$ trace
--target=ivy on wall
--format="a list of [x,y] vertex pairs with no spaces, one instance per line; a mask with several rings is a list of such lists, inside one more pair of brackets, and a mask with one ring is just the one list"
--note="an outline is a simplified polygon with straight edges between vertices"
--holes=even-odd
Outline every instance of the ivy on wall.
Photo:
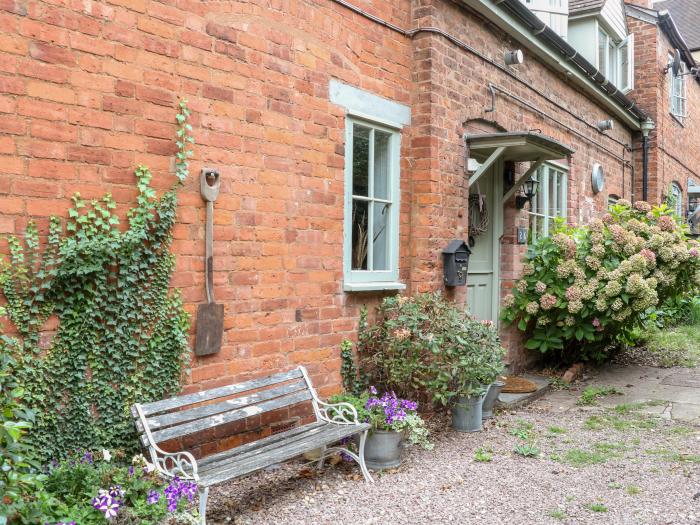
[[[168,288],[175,262],[170,249],[177,202],[177,191],[188,175],[188,159],[192,142],[189,109],[183,100],[176,115],[177,123],[176,184],[159,198],[150,184],[152,175],[147,167],[141,165],[135,170],[138,192],[135,206],[128,211],[126,228],[121,228],[111,195],[88,202],[76,194],[66,221],[52,217],[45,246],[41,250],[37,228],[30,224],[22,241],[15,237],[9,237],[10,257],[0,268],[0,288],[7,302],[7,315],[19,333],[21,342],[16,358],[18,379],[26,390],[28,403],[36,412],[38,418],[29,438],[43,459],[61,458],[73,450],[105,448],[131,450],[139,446],[128,411],[131,404],[155,400],[177,393],[188,344],[189,319],[178,291]],[[42,329],[53,316],[58,321],[56,330],[48,345],[42,342]]]

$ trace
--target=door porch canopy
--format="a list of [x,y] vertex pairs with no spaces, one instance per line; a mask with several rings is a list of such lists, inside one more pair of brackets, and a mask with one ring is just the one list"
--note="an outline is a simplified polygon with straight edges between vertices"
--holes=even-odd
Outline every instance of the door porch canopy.
[[465,135],[465,139],[469,158],[473,158],[481,164],[476,171],[469,177],[469,185],[474,184],[497,160],[520,162],[530,162],[530,166],[526,173],[522,175],[506,193],[503,197],[502,203],[511,198],[539,167],[543,162],[567,158],[573,154],[574,150],[558,141],[543,134],[527,131],[521,132],[506,132]]

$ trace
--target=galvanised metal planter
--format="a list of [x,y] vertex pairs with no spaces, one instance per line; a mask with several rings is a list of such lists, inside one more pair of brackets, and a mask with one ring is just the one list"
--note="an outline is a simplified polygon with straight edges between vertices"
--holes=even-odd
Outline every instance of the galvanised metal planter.
[[496,381],[491,384],[486,394],[482,407],[482,418],[485,419],[493,417],[493,409],[503,386],[506,384],[502,381]]
[[476,432],[482,430],[482,407],[485,395],[477,396],[459,397],[452,408],[452,428],[457,431],[462,432]]
[[370,430],[365,444],[364,453],[365,460],[367,467],[376,470],[397,467],[401,464],[401,446],[404,436],[403,432],[379,430]]

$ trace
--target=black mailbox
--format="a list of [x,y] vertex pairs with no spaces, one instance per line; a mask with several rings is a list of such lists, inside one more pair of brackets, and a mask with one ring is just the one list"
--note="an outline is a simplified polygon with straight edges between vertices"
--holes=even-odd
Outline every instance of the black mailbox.
[[469,259],[471,251],[467,243],[462,240],[457,239],[451,241],[443,251],[444,282],[445,286],[466,286]]

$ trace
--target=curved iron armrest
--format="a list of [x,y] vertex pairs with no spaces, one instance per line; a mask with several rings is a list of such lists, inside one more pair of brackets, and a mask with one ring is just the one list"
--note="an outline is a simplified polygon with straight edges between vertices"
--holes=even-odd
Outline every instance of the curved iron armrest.
[[167,477],[173,478],[177,476],[181,479],[190,479],[195,481],[199,480],[197,464],[193,455],[189,452],[183,451],[172,453],[165,452],[150,440],[149,451],[154,464],[159,473]]
[[330,403],[326,403],[316,398],[321,419],[330,423],[345,425],[355,425],[361,423],[358,418],[357,412],[354,406],[348,402]]
[[197,463],[193,455],[189,452],[185,451],[173,452],[174,453],[167,452],[159,447],[153,437],[144,414],[139,404],[135,404],[134,408],[142,425],[148,441],[148,447],[152,462],[159,473],[167,477],[173,478],[177,476],[183,479],[191,479],[195,481],[199,480]]

